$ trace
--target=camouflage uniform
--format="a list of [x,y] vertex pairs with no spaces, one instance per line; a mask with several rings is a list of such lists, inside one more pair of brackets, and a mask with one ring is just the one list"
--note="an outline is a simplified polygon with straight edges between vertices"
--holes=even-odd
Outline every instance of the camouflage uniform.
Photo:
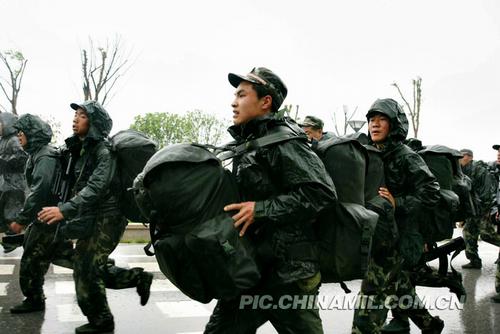
[[[29,302],[43,304],[44,296],[43,291],[44,277],[52,261],[70,268],[72,267],[73,244],[71,240],[55,239],[56,226],[50,226],[37,221],[37,214],[43,207],[57,204],[57,198],[52,191],[53,178],[59,169],[59,156],[57,150],[48,144],[52,137],[52,131],[49,125],[36,116],[27,114],[21,116],[14,126],[18,131],[22,131],[28,140],[24,149],[29,155],[25,170],[26,178],[30,191],[22,209],[15,219],[16,223],[25,226],[29,226],[25,234],[24,245],[24,251],[21,259],[20,274],[20,287],[27,300],[23,303],[27,306]],[[18,313],[30,311],[30,307],[20,307],[11,308],[12,313]]]
[[20,210],[22,209],[27,189],[24,174],[24,169],[28,155],[23,151],[21,146],[17,137],[17,131],[13,127],[14,122],[17,120],[17,116],[11,113],[0,113],[0,128],[1,126],[0,137],[0,232],[5,232],[8,228],[8,224],[13,221]]
[[489,220],[490,209],[494,206],[497,188],[495,180],[488,170],[487,165],[479,161],[472,161],[462,168],[464,174],[471,178],[473,196],[476,202],[477,216],[466,219],[463,229],[463,235],[466,245],[466,249],[465,253],[467,258],[473,263],[480,265],[481,261],[478,252],[478,241],[479,235],[485,241],[492,243],[500,247],[500,239]]
[[78,304],[90,323],[76,329],[77,333],[97,332],[114,329],[114,321],[106,299],[106,287],[118,289],[136,286],[141,297],[141,304],[145,304],[147,299],[143,293],[146,285],[148,298],[152,275],[140,268],[124,269],[107,265],[109,255],[117,246],[128,222],[120,212],[117,199],[110,191],[113,163],[107,138],[112,126],[112,121],[106,111],[96,101],[87,101],[80,105],[70,104],[74,110],[81,108],[86,111],[89,121],[89,131],[83,141],[76,135],[66,139],[66,147],[75,161],[74,170],[74,184],[71,198],[59,207],[67,222],[61,229],[66,236],[77,239],[75,250],[73,275],[74,279]]
[[395,219],[397,223],[400,237],[397,246],[392,248],[374,247],[380,250],[373,253],[371,258],[366,276],[363,280],[358,299],[371,299],[371,305],[380,306],[367,308],[360,305],[356,309],[354,315],[352,333],[381,333],[388,311],[386,303],[388,296],[394,295],[398,297],[408,296],[418,308],[412,308],[405,310],[391,307],[395,317],[409,317],[423,330],[431,328],[438,319],[432,317],[423,306],[415,292],[414,286],[411,281],[409,269],[416,265],[423,252],[423,241],[418,231],[419,222],[422,217],[420,213],[435,206],[439,200],[439,185],[421,157],[401,142],[406,138],[408,130],[408,120],[396,101],[389,99],[375,101],[367,115],[368,121],[374,114],[382,114],[390,118],[390,132],[386,141],[381,145],[376,145],[382,152],[384,167],[385,184],[395,199]]

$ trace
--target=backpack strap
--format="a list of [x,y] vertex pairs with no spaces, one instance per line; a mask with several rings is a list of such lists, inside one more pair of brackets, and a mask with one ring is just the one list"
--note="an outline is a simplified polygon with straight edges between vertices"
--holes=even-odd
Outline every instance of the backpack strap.
[[271,145],[283,142],[294,139],[307,140],[307,138],[296,133],[291,129],[287,126],[278,126],[272,133],[262,137],[247,141],[242,144],[238,145],[234,147],[225,147],[226,151],[219,154],[216,156],[222,161],[224,161],[240,155],[246,152],[254,150]]

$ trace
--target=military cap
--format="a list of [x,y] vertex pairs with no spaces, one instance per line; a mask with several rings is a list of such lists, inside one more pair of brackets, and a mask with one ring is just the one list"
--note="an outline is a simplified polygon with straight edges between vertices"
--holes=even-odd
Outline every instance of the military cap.
[[500,149],[500,145],[498,144],[496,144],[491,147],[495,150],[496,150]]
[[461,153],[464,155],[468,155],[472,157],[473,157],[473,151],[469,149],[461,149],[460,152]]
[[320,119],[316,117],[312,116],[306,116],[304,119],[304,121],[300,123],[300,126],[303,127],[310,127],[314,129],[322,129],[324,125],[323,121]]
[[270,70],[266,68],[262,67],[255,67],[246,75],[240,75],[232,73],[228,73],[228,79],[231,85],[236,88],[243,81],[251,82],[258,85],[262,85],[268,88],[273,99],[273,108],[276,112],[283,102],[287,95],[287,88],[279,76],[278,76]]

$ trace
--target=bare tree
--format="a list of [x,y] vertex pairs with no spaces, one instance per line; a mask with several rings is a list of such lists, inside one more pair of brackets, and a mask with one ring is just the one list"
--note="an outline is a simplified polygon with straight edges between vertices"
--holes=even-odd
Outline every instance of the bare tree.
[[[9,78],[7,79],[0,77],[0,87],[3,93],[11,105],[11,112],[17,115],[17,102],[22,80],[27,62],[22,53],[22,52],[14,50],[9,50],[4,52],[0,52],[0,58],[7,70]],[[7,111],[6,107],[0,105],[0,107],[3,111]]]
[[292,110],[294,106],[291,103],[290,105],[286,105],[281,109],[278,111],[276,116],[277,118],[281,118],[286,116],[291,118],[297,122],[299,121],[298,112],[299,114],[299,105],[295,105],[295,113],[296,114],[292,115]]
[[[349,123],[353,117],[355,115],[358,108],[357,105],[354,110],[355,111],[350,112],[348,107],[347,105],[343,105],[342,112],[343,110],[342,121],[342,125],[340,122],[337,118],[337,113],[333,113],[333,115],[332,120],[334,124],[334,128],[337,136],[342,136],[347,134],[347,131]],[[341,125],[343,127],[342,131],[338,130]]]
[[409,103],[402,93],[401,89],[395,81],[392,85],[397,89],[400,96],[404,102],[408,110],[412,123],[414,134],[414,138],[418,138],[418,134],[420,122],[421,106],[421,94],[422,92],[421,87],[422,77],[418,77],[412,80],[413,90],[413,103],[411,107]]
[[98,101],[103,105],[112,98],[111,93],[118,79],[122,77],[130,67],[129,63],[129,59],[131,52],[126,49],[123,44],[120,37],[116,37],[112,44],[107,40],[104,47],[99,46],[95,47],[93,40],[89,37],[89,45],[87,49],[81,49],[81,55],[82,73],[84,100],[94,100]]

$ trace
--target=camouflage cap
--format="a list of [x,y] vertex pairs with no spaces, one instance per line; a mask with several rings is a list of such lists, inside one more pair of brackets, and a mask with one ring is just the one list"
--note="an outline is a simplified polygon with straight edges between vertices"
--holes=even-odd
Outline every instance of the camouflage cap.
[[496,144],[491,147],[495,150],[499,150],[500,149],[500,145],[498,144]]
[[468,155],[472,157],[473,157],[473,151],[469,149],[462,149],[461,148],[460,153],[464,155]]
[[322,129],[324,125],[323,121],[320,119],[316,117],[312,116],[306,116],[303,122],[300,123],[300,126],[303,127],[310,127],[316,129]]
[[287,95],[287,88],[279,76],[278,76],[270,70],[266,68],[262,67],[255,67],[246,75],[240,75],[232,73],[228,73],[228,79],[231,85],[236,88],[243,81],[251,82],[258,85],[262,85],[268,87],[271,95],[273,99],[273,108],[276,112],[283,102]]

